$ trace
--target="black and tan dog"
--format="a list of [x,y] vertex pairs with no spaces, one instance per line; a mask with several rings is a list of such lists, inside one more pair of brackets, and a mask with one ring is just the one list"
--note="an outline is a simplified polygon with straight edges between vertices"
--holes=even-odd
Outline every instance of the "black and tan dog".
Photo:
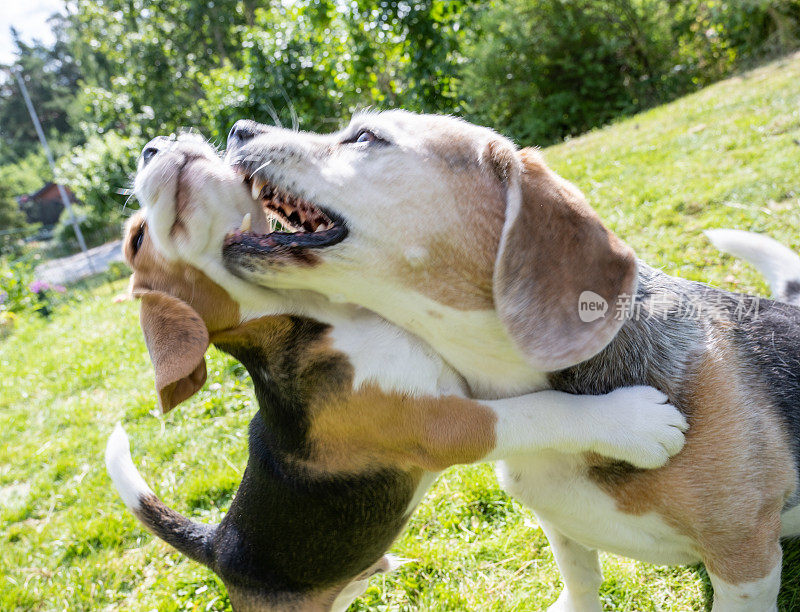
[[[645,472],[589,462],[578,456],[547,452],[512,458],[499,466],[504,487],[536,511],[563,575],[565,588],[554,608],[579,612],[600,611],[598,549],[660,564],[705,562],[714,588],[714,610],[773,611],[780,583],[781,536],[800,535],[800,311],[791,305],[726,292],[661,273],[643,262],[605,226],[577,188],[550,170],[538,150],[521,149],[491,130],[449,117],[390,112],[358,114],[343,130],[329,134],[298,133],[244,120],[231,130],[227,154],[269,216],[278,216],[285,228],[280,232],[232,231],[226,243],[224,260],[231,271],[261,286],[311,290],[364,307],[422,338],[466,379],[473,396],[506,397],[546,388],[579,393],[601,393],[630,384],[650,384],[664,391],[691,420],[685,449],[662,469]],[[324,225],[297,223],[298,217],[323,218]]]
[[[205,381],[204,355],[210,341],[242,362],[252,377],[259,408],[250,425],[248,466],[229,511],[219,526],[199,525],[166,507],[149,489],[133,466],[125,433],[118,428],[109,440],[106,458],[108,470],[127,505],[151,531],[187,555],[211,568],[223,579],[236,610],[342,610],[365,589],[370,575],[391,569],[393,561],[384,554],[439,471],[453,464],[487,460],[545,449],[574,453],[592,451],[645,468],[659,466],[682,447],[685,421],[660,393],[649,387],[624,388],[607,395],[579,396],[547,391],[509,400],[477,401],[466,399],[464,382],[420,341],[358,308],[315,303],[310,296],[295,296],[246,287],[221,265],[222,244],[229,219],[258,211],[257,206],[238,178],[203,141],[158,139],[145,148],[135,188],[146,209],[130,221],[125,240],[125,256],[134,271],[130,289],[141,301],[141,322],[154,367],[160,402],[165,411],[192,395]],[[315,308],[327,312],[327,321],[307,316]]]

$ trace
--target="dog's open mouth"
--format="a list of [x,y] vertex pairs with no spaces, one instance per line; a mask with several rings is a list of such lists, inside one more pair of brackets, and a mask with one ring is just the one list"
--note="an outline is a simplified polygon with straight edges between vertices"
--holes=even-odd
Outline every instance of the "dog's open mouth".
[[261,204],[270,231],[265,234],[259,234],[252,231],[252,219],[249,213],[244,216],[240,228],[227,236],[224,247],[267,255],[276,250],[284,252],[288,249],[324,248],[342,241],[348,233],[345,223],[334,214],[300,197],[290,193],[240,167],[236,169],[242,176],[254,199]]

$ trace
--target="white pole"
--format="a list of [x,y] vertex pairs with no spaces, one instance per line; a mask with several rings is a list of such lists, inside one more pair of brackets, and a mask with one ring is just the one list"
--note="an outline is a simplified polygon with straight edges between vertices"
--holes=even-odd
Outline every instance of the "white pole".
[[[45,153],[48,162],[55,176],[55,163],[53,157],[37,114],[30,98],[21,73],[21,69],[18,65],[11,69],[16,78],[25,101],[39,139]],[[64,206],[68,212],[70,222],[74,229],[80,247],[87,260],[91,273],[95,273],[96,271],[89,255],[85,241],[77,220],[75,216],[68,197],[63,186],[57,182],[55,182]]]

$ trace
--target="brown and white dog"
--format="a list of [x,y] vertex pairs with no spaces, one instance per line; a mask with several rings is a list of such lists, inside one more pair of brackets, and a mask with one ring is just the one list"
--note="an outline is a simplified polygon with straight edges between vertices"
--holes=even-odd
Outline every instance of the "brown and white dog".
[[[164,506],[146,485],[132,463],[127,438],[121,428],[113,433],[107,446],[106,466],[125,503],[152,532],[221,576],[236,610],[343,610],[366,588],[369,575],[392,568],[393,561],[384,555],[438,472],[453,464],[497,459],[547,449],[568,453],[597,453],[644,468],[662,466],[682,445],[685,420],[656,389],[640,386],[587,397],[548,390],[508,400],[482,401],[466,399],[466,386],[447,364],[420,341],[362,308],[332,304],[311,294],[277,292],[247,285],[224,268],[221,251],[227,228],[247,215],[254,230],[267,231],[259,205],[236,173],[203,141],[188,135],[177,139],[157,138],[144,149],[134,189],[145,209],[128,223],[124,253],[132,269],[131,292],[141,300],[141,322],[154,368],[160,404],[165,412],[198,391],[206,378],[204,355],[210,342],[241,361],[251,375],[260,409],[250,424],[248,466],[228,513],[218,526],[199,525]],[[324,319],[308,316],[319,310]]]
[[603,393],[626,385],[649,384],[661,389],[690,419],[686,448],[660,470],[642,471],[551,450],[503,461],[499,469],[504,485],[537,512],[566,583],[555,610],[601,610],[596,593],[602,579],[596,550],[600,549],[659,564],[705,563],[715,591],[714,610],[774,610],[780,582],[781,537],[800,533],[800,310],[792,306],[723,291],[666,275],[637,260],[632,251],[605,227],[578,190],[547,167],[538,151],[518,148],[495,132],[453,118],[392,111],[357,115],[343,131],[326,135],[293,132],[246,121],[237,122],[229,135],[227,160],[242,173],[269,216],[277,216],[289,232],[231,232],[223,254],[227,268],[242,278],[273,288],[315,290],[335,300],[359,304],[422,338],[464,378],[474,397],[506,397],[545,388],[581,393]]

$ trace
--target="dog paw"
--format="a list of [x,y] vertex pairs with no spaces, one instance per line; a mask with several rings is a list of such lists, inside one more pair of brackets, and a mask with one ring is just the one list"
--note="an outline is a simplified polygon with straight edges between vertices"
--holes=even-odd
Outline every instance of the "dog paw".
[[639,468],[650,469],[661,467],[683,448],[688,424],[685,417],[679,410],[669,403],[666,395],[654,388],[645,386],[637,386],[619,389],[607,395],[609,404],[605,411],[602,428],[607,428],[608,439],[595,448],[596,452],[627,462]]
[[547,612],[601,612],[602,609],[598,595],[586,596],[581,598],[572,596],[565,587],[556,601],[547,608]]

